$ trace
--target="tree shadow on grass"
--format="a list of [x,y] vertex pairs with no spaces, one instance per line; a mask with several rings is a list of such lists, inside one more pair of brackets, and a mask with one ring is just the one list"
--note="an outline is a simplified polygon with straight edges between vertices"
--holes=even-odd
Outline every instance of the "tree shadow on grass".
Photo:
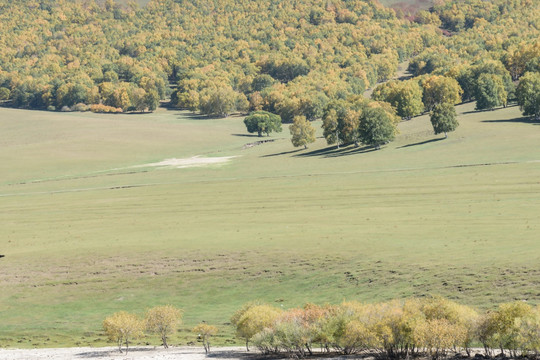
[[517,118],[510,119],[492,120],[484,120],[481,122],[488,123],[523,123],[535,125],[540,125],[540,119],[536,119],[533,117],[521,117]]
[[372,146],[356,147],[351,147],[349,146],[338,149],[334,146],[331,147],[328,147],[323,149],[315,150],[308,152],[296,155],[294,156],[301,157],[314,157],[316,156],[328,158],[346,156],[370,152],[378,150]]
[[250,137],[254,138],[252,137],[263,139],[267,136],[260,137],[256,134],[239,134],[233,133],[235,134],[231,134],[232,136],[243,137]]
[[398,149],[403,148],[405,148],[415,146],[422,145],[426,144],[443,140],[447,139],[445,138],[434,138],[436,139],[425,140],[425,141],[409,144],[398,147]]
[[260,358],[269,359],[282,359],[283,357],[274,356],[270,355],[264,355],[264,356],[259,353],[254,352],[248,353],[242,351],[226,350],[216,350],[218,351],[211,350],[211,352],[206,355],[207,358],[230,359],[246,359],[244,360],[253,359],[262,359]]
[[269,154],[261,156],[261,158],[271,157],[296,153],[303,150],[304,149],[296,149],[294,150],[277,153],[271,154]]
[[[125,350],[124,348],[122,353],[116,349],[115,350],[111,350],[105,349],[107,350],[100,350],[84,352],[75,354],[76,358],[102,358],[111,356],[115,355],[120,356],[126,356]],[[154,348],[138,348],[130,348],[127,355],[133,352],[145,352],[154,351]]]

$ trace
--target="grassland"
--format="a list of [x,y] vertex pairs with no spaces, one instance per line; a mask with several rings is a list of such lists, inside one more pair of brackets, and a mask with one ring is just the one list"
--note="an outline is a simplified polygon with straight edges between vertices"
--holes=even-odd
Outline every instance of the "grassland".
[[[172,110],[143,115],[100,115],[85,113],[54,113],[1,109],[0,114],[0,213],[2,224],[0,228],[0,287],[0,347],[34,347],[102,345],[106,342],[99,328],[104,317],[120,309],[142,314],[147,307],[170,303],[185,309],[184,325],[172,343],[194,341],[188,329],[203,320],[220,326],[219,345],[236,342],[227,319],[241,304],[258,298],[288,308],[308,302],[339,302],[345,299],[376,301],[392,298],[438,294],[486,309],[499,302],[523,299],[535,304],[540,302],[540,244],[537,239],[540,225],[540,127],[522,118],[516,106],[489,112],[473,112],[474,104],[458,106],[460,127],[445,140],[433,135],[427,116],[401,123],[398,139],[381,150],[327,147],[321,138],[307,150],[293,149],[286,131],[270,138],[276,141],[244,149],[244,145],[260,139],[247,135],[241,118],[207,119]],[[143,166],[171,158],[186,158],[194,156],[237,156],[229,163],[217,166],[178,169]]]

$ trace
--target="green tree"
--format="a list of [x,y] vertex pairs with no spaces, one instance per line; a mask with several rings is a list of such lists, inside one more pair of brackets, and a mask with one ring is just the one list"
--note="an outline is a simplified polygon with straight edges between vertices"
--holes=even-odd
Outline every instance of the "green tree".
[[249,133],[253,133],[257,132],[260,138],[264,132],[268,137],[271,132],[282,132],[281,123],[281,116],[264,111],[256,111],[251,113],[244,119],[244,123]]
[[178,309],[171,305],[166,305],[162,306],[158,306],[150,309],[146,312],[145,321],[146,330],[159,334],[161,338],[164,347],[168,349],[167,336],[175,331],[181,322],[182,316],[182,310]]
[[459,126],[454,105],[447,103],[443,103],[441,104],[437,104],[433,109],[430,114],[430,118],[435,134],[444,133],[447,139],[447,132],[452,132]]
[[540,73],[527,72],[521,79],[516,90],[517,101],[524,116],[532,116],[536,120],[540,120]]
[[299,116],[295,116],[292,123],[289,128],[292,136],[291,141],[294,147],[304,146],[305,149],[307,149],[307,145],[315,141],[315,130],[312,126],[310,122],[306,120],[305,116],[301,115]]
[[4,87],[0,87],[0,101],[8,100],[11,94],[10,90],[9,89]]
[[125,352],[128,353],[129,345],[129,341],[138,338],[142,336],[142,331],[144,327],[143,322],[135,315],[122,311],[113,314],[105,319],[103,323],[103,327],[109,339],[116,342],[121,353],[122,351],[122,345],[125,344]]
[[340,145],[339,134],[339,130],[338,113],[336,109],[332,107],[328,107],[324,112],[322,121],[323,135],[329,145],[333,144],[337,144],[338,150]]
[[374,146],[379,150],[381,145],[388,143],[394,139],[397,131],[393,117],[383,107],[375,107],[368,106],[364,110],[361,116],[358,131],[359,140],[366,145]]
[[475,91],[476,105],[476,110],[482,110],[486,109],[490,110],[498,106],[506,106],[507,97],[507,93],[504,86],[502,78],[498,75],[485,73],[480,75],[476,83]]
[[259,92],[271,86],[275,81],[270,75],[266,74],[261,74],[254,77],[251,84],[252,90],[255,92]]

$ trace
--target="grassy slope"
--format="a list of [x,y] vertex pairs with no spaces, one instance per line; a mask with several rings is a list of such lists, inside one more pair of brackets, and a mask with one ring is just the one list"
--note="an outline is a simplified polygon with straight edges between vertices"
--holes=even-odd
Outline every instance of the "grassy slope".
[[[46,346],[105,343],[99,328],[104,316],[123,309],[142,314],[147,307],[169,302],[185,309],[185,325],[174,341],[184,343],[194,338],[187,330],[201,320],[221,326],[220,344],[235,341],[227,319],[244,301],[259,298],[291,308],[309,301],[320,303],[355,299],[371,301],[436,293],[487,309],[497,302],[525,299],[536,304],[540,299],[540,248],[537,235],[540,223],[540,158],[538,125],[524,121],[516,107],[481,113],[471,112],[473,104],[459,106],[461,126],[445,141],[433,135],[427,116],[401,123],[399,139],[379,151],[349,148],[336,151],[319,139],[306,151],[292,148],[286,132],[277,135],[274,142],[242,150],[242,145],[259,139],[247,136],[240,118],[205,120],[177,112],[161,112],[150,115],[106,115],[33,112],[3,109],[0,113],[0,198],[2,271],[0,275],[0,346]],[[202,156],[238,156],[230,164],[205,168],[161,169],[134,166],[171,158]]]

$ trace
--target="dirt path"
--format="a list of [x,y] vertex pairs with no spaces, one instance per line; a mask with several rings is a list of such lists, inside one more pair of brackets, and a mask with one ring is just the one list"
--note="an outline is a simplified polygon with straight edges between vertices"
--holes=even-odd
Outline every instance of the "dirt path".
[[207,359],[224,360],[239,359],[250,360],[260,358],[259,352],[254,351],[247,353],[243,347],[230,347],[216,348],[207,356],[202,347],[172,347],[168,349],[149,347],[136,347],[130,350],[127,355],[119,352],[117,348],[113,347],[100,348],[80,347],[75,348],[23,349],[0,349],[0,360],[39,360],[43,359],[52,360],[85,359],[101,359],[122,360],[126,359],[141,360],[153,359],[170,360],[174,359],[191,360],[200,360]]

